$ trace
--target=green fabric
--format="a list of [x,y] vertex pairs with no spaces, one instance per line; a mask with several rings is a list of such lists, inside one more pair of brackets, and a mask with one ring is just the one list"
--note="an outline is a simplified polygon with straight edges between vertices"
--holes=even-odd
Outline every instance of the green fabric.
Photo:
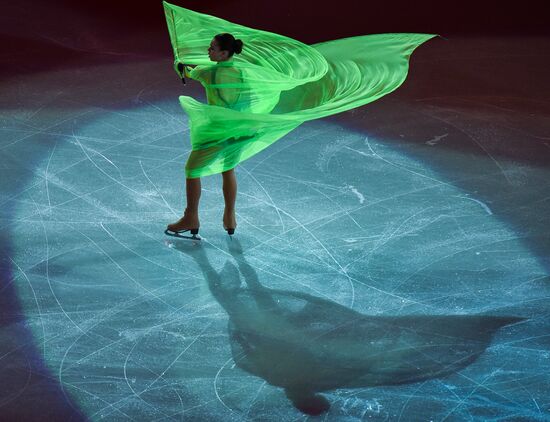
[[[219,173],[234,168],[237,164],[258,153],[304,122],[342,112],[372,102],[398,88],[407,77],[409,57],[417,46],[438,35],[413,33],[390,33],[359,36],[308,45],[284,36],[235,24],[222,19],[163,2],[169,32],[175,58],[174,68],[181,78],[178,63],[195,64],[196,68],[187,67],[184,71],[187,76],[198,81],[205,87],[208,105],[187,96],[179,96],[180,104],[189,117],[192,151],[186,165],[186,176],[192,178]],[[210,62],[207,51],[215,34],[227,32],[244,42],[242,54],[235,54],[228,62]]]

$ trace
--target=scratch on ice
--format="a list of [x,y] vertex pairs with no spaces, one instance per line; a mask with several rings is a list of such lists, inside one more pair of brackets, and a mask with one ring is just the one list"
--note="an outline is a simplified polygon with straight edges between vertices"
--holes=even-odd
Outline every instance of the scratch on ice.
[[459,196],[457,197],[467,199],[477,203],[480,204],[487,213],[487,214],[491,215],[493,214],[490,208],[484,203],[483,202],[476,199],[472,198],[468,196]]
[[444,134],[439,136],[435,136],[435,137],[427,141],[426,144],[432,146],[436,145],[440,140],[448,136],[448,133],[446,133]]
[[364,202],[364,197],[355,187],[351,185],[347,185],[346,188],[350,189],[358,198],[360,203],[363,204]]

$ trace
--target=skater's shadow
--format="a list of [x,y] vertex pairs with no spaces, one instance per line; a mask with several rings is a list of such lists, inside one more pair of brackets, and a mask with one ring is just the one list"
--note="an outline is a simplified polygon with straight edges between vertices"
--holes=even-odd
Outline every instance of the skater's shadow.
[[255,271],[247,262],[238,239],[228,242],[229,250],[237,265],[228,260],[219,274],[209,262],[204,245],[197,246],[182,242],[175,244],[176,249],[190,255],[201,268],[212,294],[229,315],[229,339],[234,360],[240,368],[264,379],[270,384],[284,388],[286,395],[298,409],[309,414],[320,414],[330,407],[328,400],[318,393],[332,389],[409,383],[449,375],[474,362],[487,347],[496,331],[503,326],[521,321],[521,317],[479,316],[370,316],[359,313],[334,302],[303,293],[266,288],[261,284]]

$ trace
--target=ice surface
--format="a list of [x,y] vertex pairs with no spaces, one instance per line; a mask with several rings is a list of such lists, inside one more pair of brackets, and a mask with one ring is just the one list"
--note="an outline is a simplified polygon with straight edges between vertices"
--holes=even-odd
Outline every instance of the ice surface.
[[[337,117],[305,124],[238,168],[237,231],[231,242],[222,227],[223,200],[220,175],[202,178],[200,243],[165,237],[164,227],[179,217],[184,207],[184,164],[190,148],[187,121],[176,99],[183,89],[165,60],[90,68],[83,75],[70,69],[16,78],[3,90],[11,105],[2,110],[1,212],[3,260],[1,345],[3,390],[0,411],[12,412],[13,403],[26,403],[29,416],[48,412],[95,420],[299,420],[320,412],[329,420],[429,420],[548,419],[550,409],[549,230],[550,201],[548,103],[485,95],[424,98],[395,95]],[[202,96],[196,86],[185,93]]]

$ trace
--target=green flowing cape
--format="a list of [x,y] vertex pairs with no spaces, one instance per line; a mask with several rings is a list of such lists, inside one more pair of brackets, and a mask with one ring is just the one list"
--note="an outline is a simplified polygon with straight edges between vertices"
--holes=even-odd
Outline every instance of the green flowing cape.
[[[232,23],[225,20],[170,4],[164,1],[164,9],[175,60],[174,69],[182,77],[178,64],[195,64],[195,69],[184,68],[185,75],[200,82],[206,89],[208,103],[204,104],[188,96],[179,96],[180,104],[189,117],[192,151],[186,165],[186,177],[193,178],[219,173],[234,168],[237,164],[258,153],[304,122],[345,111],[372,102],[398,88],[407,76],[409,58],[414,49],[438,34],[404,33],[390,33],[359,36],[308,45],[288,37]],[[215,34],[228,32],[244,43],[242,53],[236,54],[226,62],[211,62],[206,52]]]

